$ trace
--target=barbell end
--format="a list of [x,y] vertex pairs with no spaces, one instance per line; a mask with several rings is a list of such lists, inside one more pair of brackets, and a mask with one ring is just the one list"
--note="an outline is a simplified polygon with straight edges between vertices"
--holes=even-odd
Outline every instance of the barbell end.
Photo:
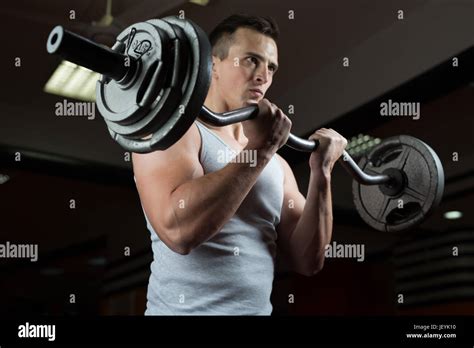
[[57,51],[60,46],[64,33],[64,29],[62,26],[58,25],[57,26],[53,28],[48,37],[47,44],[46,43],[47,52],[50,54],[56,54]]
[[[124,78],[131,69],[124,63],[127,56],[111,49],[98,44],[86,38],[72,32],[68,31],[59,25],[52,29],[48,37],[46,48],[48,53],[60,55],[64,59],[72,62],[80,66],[82,66],[118,81]],[[134,64],[134,60],[130,60],[130,64]]]

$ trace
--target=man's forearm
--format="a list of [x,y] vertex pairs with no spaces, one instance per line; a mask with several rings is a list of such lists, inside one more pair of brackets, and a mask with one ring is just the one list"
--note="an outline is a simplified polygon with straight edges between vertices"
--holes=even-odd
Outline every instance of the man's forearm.
[[331,181],[330,172],[321,169],[316,171],[312,170],[311,172],[306,201],[303,212],[291,236],[289,241],[292,252],[292,261],[294,266],[306,273],[312,274],[320,269],[324,262],[324,251],[325,245],[329,243],[332,237],[333,219],[331,189],[330,190]]
[[273,154],[265,151],[257,151],[257,165],[252,167],[247,163],[231,162],[222,169],[208,174],[180,185],[171,195],[171,200],[173,205],[175,232],[180,234],[180,239],[187,249],[191,249],[206,241],[216,234],[222,227],[235,213],[256,181]]

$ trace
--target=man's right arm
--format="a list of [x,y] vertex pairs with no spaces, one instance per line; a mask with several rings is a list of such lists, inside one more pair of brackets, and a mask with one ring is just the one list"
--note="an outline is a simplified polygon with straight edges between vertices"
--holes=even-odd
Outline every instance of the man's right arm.
[[147,154],[133,154],[133,166],[138,190],[143,208],[153,228],[164,243],[172,250],[183,255],[187,254],[194,248],[214,236],[235,213],[257,180],[259,175],[273,155],[274,151],[257,151],[257,164],[254,168],[247,163],[230,163],[220,170],[205,175],[199,159],[200,138],[197,128],[194,124],[179,141],[165,151],[158,151]]

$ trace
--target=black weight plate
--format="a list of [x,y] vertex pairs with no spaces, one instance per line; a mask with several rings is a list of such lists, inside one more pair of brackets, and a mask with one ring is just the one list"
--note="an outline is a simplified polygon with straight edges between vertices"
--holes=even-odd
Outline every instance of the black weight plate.
[[[189,87],[189,76],[191,75],[193,67],[189,49],[189,44],[188,39],[180,27],[170,24],[164,20],[149,20],[148,22],[164,30],[173,32],[173,37],[170,41],[169,50],[169,64],[165,65],[166,75],[166,81],[157,98],[150,107],[148,114],[136,124],[129,126],[130,130],[136,128],[140,132],[135,132],[129,131],[127,134],[129,138],[135,139],[139,139],[155,132],[166,123],[169,118],[182,104],[183,96]],[[154,87],[150,85],[150,89]]]
[[171,43],[170,50],[173,63],[167,69],[168,74],[166,88],[161,91],[159,96],[156,100],[147,116],[151,121],[147,129],[150,133],[154,133],[160,129],[183,103],[183,97],[189,88],[189,78],[192,74],[194,67],[188,39],[180,27],[169,23],[164,20],[150,20],[150,22],[158,26],[168,26],[172,28],[175,33],[176,37]]
[[160,66],[160,72],[159,76],[154,75],[149,79],[142,79],[141,87],[144,91],[140,104],[146,112],[142,118],[130,124],[123,125],[112,122],[107,122],[109,129],[114,136],[116,132],[121,136],[132,139],[139,139],[147,136],[153,133],[163,125],[181,102],[182,96],[180,89],[175,87],[172,83],[176,80],[181,83],[185,78],[181,76],[175,77],[174,70],[175,65],[180,65],[180,59],[183,59],[178,55],[174,54],[182,41],[175,31],[173,26],[162,20],[150,20],[146,22],[166,33],[169,39],[166,43],[162,43],[163,55],[163,60],[158,63]]
[[111,133],[115,140],[124,148],[131,151],[139,153],[146,153],[158,150],[165,150],[176,142],[185,134],[199,114],[207,94],[211,80],[211,68],[212,64],[211,55],[211,47],[206,34],[202,29],[190,20],[183,20],[176,17],[169,17],[162,19],[173,25],[180,27],[187,39],[189,45],[190,59],[190,68],[186,78],[188,82],[183,92],[183,96],[180,103],[184,108],[178,107],[160,128],[154,132],[151,139],[132,139]]
[[360,160],[359,165],[364,172],[374,175],[400,171],[404,180],[400,190],[391,191],[386,185],[362,185],[354,180],[353,185],[354,202],[358,212],[364,221],[376,230],[387,232],[398,232],[408,230],[421,223],[440,202],[443,194],[444,186],[444,172],[441,162],[436,154],[427,144],[416,138],[405,135],[387,138],[377,146],[365,157]]
[[[96,99],[98,110],[107,122],[108,126],[112,125],[116,127],[115,131],[125,133],[129,130],[126,127],[122,128],[119,126],[126,126],[134,123],[145,115],[150,106],[141,104],[143,96],[143,88],[147,86],[151,78],[155,75],[155,79],[161,75],[160,63],[163,59],[162,49],[162,45],[166,43],[168,39],[167,34],[150,24],[141,22],[143,23],[137,23],[127,28],[117,37],[117,41],[113,49],[120,50],[126,47],[132,27],[136,30],[133,40],[127,49],[127,53],[130,57],[138,62],[134,77],[125,83],[122,81],[116,81],[104,76],[97,82],[96,93]],[[156,88],[155,94],[158,94],[160,88]]]

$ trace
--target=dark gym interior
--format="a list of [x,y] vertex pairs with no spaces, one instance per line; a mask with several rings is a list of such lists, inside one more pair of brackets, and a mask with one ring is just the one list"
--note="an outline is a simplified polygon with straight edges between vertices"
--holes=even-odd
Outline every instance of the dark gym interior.
[[[44,86],[63,59],[47,54],[45,46],[49,32],[57,24],[109,47],[123,29],[136,22],[183,13],[208,32],[224,17],[239,12],[273,16],[280,26],[281,36],[278,43],[280,68],[267,97],[283,109],[294,106],[292,133],[304,138],[320,127],[333,128],[357,146],[357,139],[382,139],[401,134],[411,135],[430,145],[438,155],[444,167],[445,189],[441,203],[423,223],[414,229],[403,233],[379,232],[366,225],[357,212],[352,197],[352,180],[340,165],[334,168],[332,183],[334,222],[333,240],[342,243],[363,243],[366,255],[364,262],[348,259],[327,259],[322,271],[312,277],[305,277],[280,269],[276,272],[272,296],[273,315],[449,315],[474,313],[474,136],[474,64],[473,31],[474,1],[400,0],[315,1],[227,0],[192,1],[176,0],[112,0],[110,18],[107,14],[107,1],[79,0],[53,1],[16,0],[2,3],[0,14],[3,48],[0,56],[2,71],[0,146],[1,212],[0,242],[38,244],[39,254],[37,263],[22,259],[0,259],[0,305],[2,316],[39,314],[58,315],[144,315],[152,255],[149,236],[133,177],[129,155],[112,140],[99,113],[94,119],[55,116],[55,105],[66,97],[44,92]],[[279,152],[293,168],[301,192],[306,193],[309,175],[308,154],[283,147]],[[379,116],[380,103],[389,99],[421,103],[420,118]],[[349,69],[342,66],[343,57],[350,57]],[[365,152],[361,150],[354,157],[357,161]],[[70,19],[70,10],[75,10],[75,19]],[[289,21],[289,11],[294,11],[294,19]],[[14,64],[19,56],[21,65]]]

